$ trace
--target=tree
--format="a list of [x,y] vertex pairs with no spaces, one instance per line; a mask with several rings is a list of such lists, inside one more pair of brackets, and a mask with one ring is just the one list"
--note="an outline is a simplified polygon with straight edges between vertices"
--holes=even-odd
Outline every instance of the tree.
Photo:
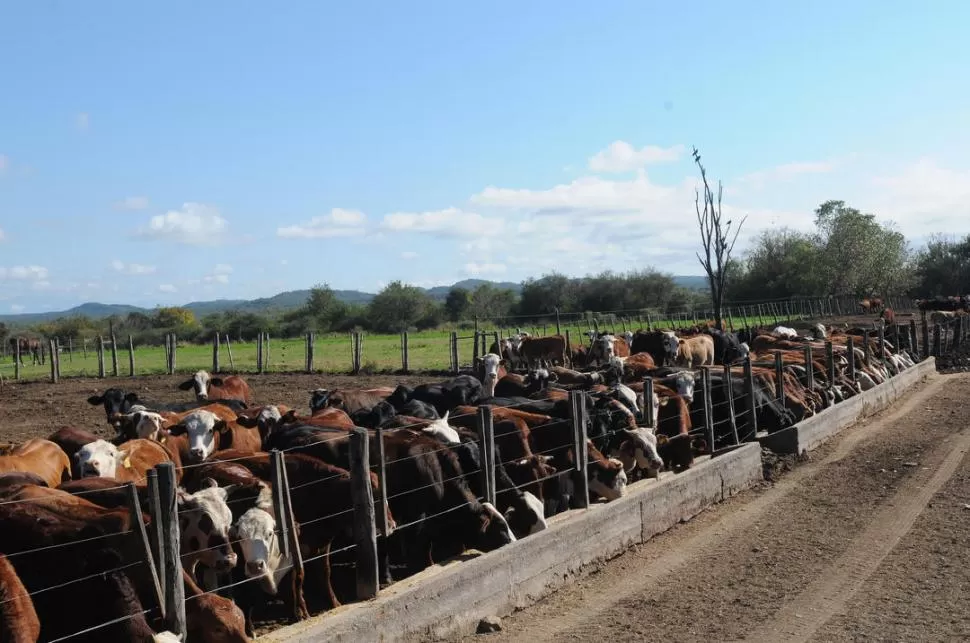
[[970,234],[959,240],[941,235],[935,235],[927,241],[927,245],[916,254],[914,264],[915,273],[912,294],[919,297],[957,295],[966,294],[970,281]]
[[697,253],[697,258],[705,270],[708,280],[716,327],[723,329],[722,312],[725,291],[727,283],[727,269],[737,238],[746,218],[742,218],[733,232],[733,237],[731,231],[732,220],[722,221],[722,185],[718,181],[718,192],[716,198],[708,183],[706,172],[697,149],[693,148],[692,152],[694,160],[700,170],[704,191],[702,209],[700,192],[696,191],[695,206],[704,254]]
[[468,312],[472,317],[482,320],[492,320],[508,316],[516,301],[516,296],[513,291],[506,289],[499,289],[488,283],[484,283],[477,286],[470,296]]
[[559,273],[554,272],[537,279],[528,279],[523,285],[518,306],[518,314],[539,316],[553,313],[557,308],[562,312],[579,310],[579,300],[578,296],[580,280],[572,279]]
[[444,304],[445,313],[450,321],[455,322],[467,319],[467,314],[471,301],[471,296],[467,289],[459,287],[453,287],[449,291]]
[[379,293],[372,300],[368,308],[368,316],[372,329],[378,332],[399,332],[414,326],[421,320],[427,316],[432,303],[427,294],[422,290],[414,286],[402,284],[399,280],[389,284]]
[[728,295],[732,300],[743,301],[786,298],[798,295],[811,296],[824,294],[825,286],[819,271],[806,269],[806,267],[818,265],[819,251],[811,235],[786,228],[776,230],[765,230],[758,236],[746,254],[744,261],[732,261],[727,271],[732,277]]
[[195,325],[196,321],[195,315],[191,310],[180,307],[160,307],[155,310],[154,321],[155,326],[159,328],[171,328],[181,326],[190,326]]

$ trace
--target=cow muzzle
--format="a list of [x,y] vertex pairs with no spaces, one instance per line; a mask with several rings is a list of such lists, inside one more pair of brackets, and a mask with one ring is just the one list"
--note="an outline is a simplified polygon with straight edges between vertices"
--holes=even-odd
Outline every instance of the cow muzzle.
[[233,552],[228,553],[228,554],[217,559],[215,567],[218,572],[226,572],[234,568],[237,563],[237,555]]
[[200,462],[204,459],[205,455],[204,449],[200,448],[192,448],[190,451],[190,458],[195,462]]

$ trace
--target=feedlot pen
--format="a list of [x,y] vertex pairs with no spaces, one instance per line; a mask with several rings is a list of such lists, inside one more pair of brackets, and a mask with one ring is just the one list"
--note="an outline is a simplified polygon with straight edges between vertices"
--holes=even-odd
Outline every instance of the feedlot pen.
[[970,432],[961,411],[970,399],[970,373],[932,376],[890,408],[841,433],[780,479],[739,495],[591,570],[584,578],[505,620],[502,633],[467,637],[466,641],[640,641],[661,638],[672,641],[738,641],[970,640],[970,613],[965,603],[970,580]]

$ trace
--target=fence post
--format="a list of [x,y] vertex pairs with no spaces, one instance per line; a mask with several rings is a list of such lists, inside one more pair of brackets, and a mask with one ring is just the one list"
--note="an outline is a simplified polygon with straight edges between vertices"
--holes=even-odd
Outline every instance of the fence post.
[[711,393],[711,389],[710,368],[701,367],[701,376],[702,392],[705,416],[705,435],[708,441],[709,453],[713,459],[715,451],[713,409]]
[[953,346],[954,350],[958,349],[961,345],[963,330],[963,316],[957,316],[955,320],[955,328],[954,333]]
[[20,337],[16,338],[14,353],[15,380],[21,380],[21,362],[20,341]]
[[560,313],[560,311],[558,307],[555,308],[556,322],[556,333],[557,335],[561,334]]
[[59,339],[55,337],[55,351],[54,356],[57,376],[60,377],[60,361],[61,347]]
[[306,362],[305,369],[307,373],[312,373],[314,368],[314,336],[312,332],[307,332],[305,337],[306,349]]
[[136,532],[142,546],[142,552],[149,568],[157,603],[163,617],[165,616],[165,596],[158,576],[157,569],[147,531],[145,526],[137,489],[134,482],[128,482],[125,486],[128,497],[129,511],[131,512]]
[[900,340],[899,324],[893,323],[892,327],[893,331],[893,343],[894,347],[897,352],[901,351]]
[[803,356],[806,372],[806,380],[805,385],[809,392],[814,391],[814,369],[813,352],[811,346],[807,345],[803,347]]
[[220,372],[220,335],[218,331],[216,331],[213,336],[212,349],[212,373],[215,374]]
[[68,348],[69,362],[73,364],[73,339],[72,337],[68,337]]
[[579,507],[585,509],[589,507],[588,468],[588,458],[586,420],[586,391],[570,391],[569,396],[570,400],[571,418],[574,440],[573,446],[574,450],[576,485],[576,501]]
[[225,336],[224,344],[226,347],[230,365],[230,370],[233,371],[235,370],[234,367],[233,357],[231,349],[230,337],[228,333],[226,333]]
[[388,495],[386,473],[384,442],[384,429],[379,427],[376,430],[376,449],[377,449],[375,466],[379,484],[379,502],[380,510],[377,516],[377,524],[379,528],[379,535],[385,538],[390,537],[390,527],[387,520],[388,506]]
[[289,545],[295,574],[298,574],[297,579],[304,579],[304,565],[299,543],[295,517],[293,511],[290,487],[288,479],[288,474],[285,462],[285,454],[280,452],[279,456],[280,460],[280,469],[282,476],[282,487],[283,491],[282,498],[284,505],[284,518],[289,536]]
[[49,339],[48,342],[49,350],[51,351],[50,368],[50,378],[52,383],[57,383],[58,380],[55,355],[56,347],[56,341],[53,339]]
[[784,388],[784,381],[783,377],[784,373],[782,355],[780,351],[774,351],[775,388],[775,396],[778,401],[783,403],[785,399]]
[[728,414],[731,432],[734,439],[735,445],[741,444],[738,433],[735,412],[733,381],[733,375],[729,364],[723,364],[723,380],[722,385],[724,392],[725,398],[728,404]]
[[379,584],[379,576],[373,492],[370,479],[368,447],[369,443],[367,429],[355,428],[350,434],[350,461],[351,487],[353,496],[354,536],[357,551],[356,578],[357,599],[364,600],[373,598],[377,595]]
[[911,318],[909,328],[911,347],[911,355],[915,361],[920,361],[920,357],[921,353],[919,348],[917,327],[914,319]]
[[133,339],[132,335],[128,335],[128,345],[129,367],[129,376],[134,378],[135,372],[135,363],[134,354]]
[[280,550],[283,557],[287,557],[291,554],[289,531],[284,498],[285,486],[283,473],[284,465],[281,452],[276,448],[270,451],[270,467],[274,515],[279,533]]
[[494,427],[491,406],[487,405],[478,407],[477,418],[478,431],[481,442],[481,454],[483,483],[482,487],[485,500],[494,506],[496,502],[496,493],[494,445]]
[[161,610],[164,619],[165,613],[165,605],[164,588],[166,588],[164,543],[164,532],[158,480],[158,472],[153,468],[147,471],[146,480],[149,507],[152,518],[149,535],[155,556],[156,574],[163,589],[163,602]]
[[881,324],[877,331],[878,341],[878,354],[881,366],[885,368],[886,364],[886,354],[884,341],[885,339],[884,332],[884,328]]
[[117,349],[117,343],[116,336],[113,329],[110,334],[111,342],[112,376],[117,378],[119,374],[118,364]]
[[922,328],[923,350],[922,354],[924,359],[928,357],[932,354],[931,349],[929,326],[927,322],[924,317],[922,324]]
[[409,359],[409,333],[405,330],[402,334],[402,366],[404,374],[408,374],[410,372]]
[[98,335],[98,344],[97,348],[98,358],[98,368],[99,378],[104,378],[105,376],[104,344],[103,336]]
[[941,353],[941,327],[939,323],[934,324],[933,337],[933,355],[936,357],[940,357]]
[[263,334],[264,335],[263,348],[265,355],[263,362],[264,369],[268,370],[271,365],[270,338],[269,333],[264,331]]
[[173,463],[165,462],[156,465],[161,504],[160,516],[163,524],[163,545],[166,586],[165,585],[166,621],[167,629],[183,639],[187,636],[184,587],[180,554],[180,529],[176,496],[176,485]]
[[829,388],[834,387],[835,383],[835,373],[836,371],[835,366],[833,345],[831,341],[826,341],[825,343],[826,359],[827,373]]
[[654,416],[654,406],[653,402],[654,392],[654,384],[652,376],[646,376],[643,381],[644,399],[644,410],[643,414],[645,426],[649,428],[656,428],[658,421]]
[[170,375],[174,375],[177,367],[177,337],[176,333],[171,333],[170,371]]
[[456,331],[452,331],[451,336],[451,346],[452,356],[453,372],[457,375],[459,371],[459,359],[458,340],[458,336]]
[[264,373],[263,354],[263,342],[264,340],[262,331],[259,331],[257,338],[257,373]]
[[745,360],[743,365],[745,385],[745,392],[748,412],[752,429],[752,437],[756,436],[758,431],[757,416],[757,409],[755,397],[755,387],[752,364],[750,355],[748,355]]
[[854,384],[856,380],[856,368],[854,348],[854,340],[852,336],[848,336],[847,341],[847,353],[849,377],[850,381]]

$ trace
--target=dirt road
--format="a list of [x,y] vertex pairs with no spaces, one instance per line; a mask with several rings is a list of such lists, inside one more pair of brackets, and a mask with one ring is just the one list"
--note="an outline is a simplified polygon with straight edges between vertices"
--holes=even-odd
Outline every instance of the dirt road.
[[504,621],[502,633],[469,637],[468,641],[706,641],[970,640],[970,613],[965,604],[970,584],[970,440],[965,411],[970,400],[970,375],[936,375],[895,407],[847,431],[775,483],[742,494],[593,570],[587,577]]

